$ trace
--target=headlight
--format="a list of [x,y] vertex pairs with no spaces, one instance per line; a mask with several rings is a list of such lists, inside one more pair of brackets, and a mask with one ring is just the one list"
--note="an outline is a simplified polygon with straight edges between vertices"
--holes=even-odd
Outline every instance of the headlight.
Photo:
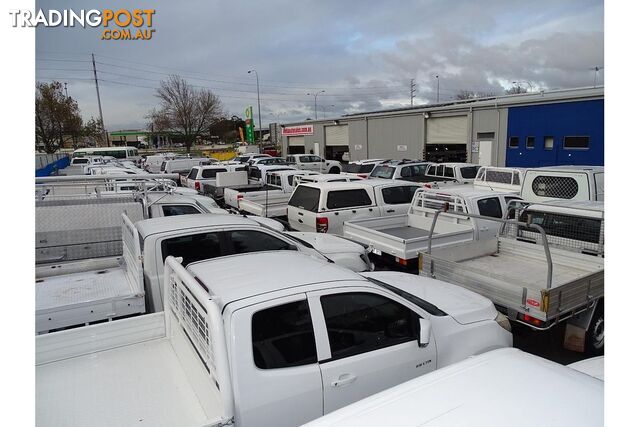
[[498,313],[495,319],[494,319],[501,327],[509,332],[511,332],[511,326],[508,317],[503,314],[499,312]]

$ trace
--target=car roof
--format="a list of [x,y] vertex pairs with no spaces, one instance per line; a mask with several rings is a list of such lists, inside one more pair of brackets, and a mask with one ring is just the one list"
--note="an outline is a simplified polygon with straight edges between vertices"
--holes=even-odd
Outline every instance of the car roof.
[[387,160],[380,164],[375,167],[382,166],[390,166],[409,165],[416,165],[427,164],[431,163],[426,161],[420,160]]
[[480,197],[485,196],[496,196],[505,195],[519,197],[512,192],[506,191],[496,191],[480,188],[480,189],[470,184],[462,184],[458,185],[452,185],[440,188],[425,188],[425,191],[430,194],[447,194],[461,196],[476,196]]
[[[532,401],[523,396],[535,396],[536,413],[541,414],[554,425],[568,425],[601,426],[604,419],[604,381],[573,369],[514,348],[503,348],[479,354],[421,376],[371,396],[333,412],[308,424],[308,427],[366,425],[447,426],[471,425],[475,427],[504,426],[512,425],[535,427],[541,424],[540,416],[530,416]],[[515,392],[522,389],[524,394]],[[526,391],[521,387],[526,383]],[[495,397],[499,395],[499,405]]]
[[585,165],[587,166],[573,165],[562,165],[560,166],[548,166],[531,169],[528,170],[533,171],[539,170],[550,171],[565,171],[570,172],[583,171],[604,172],[604,166],[591,166]]
[[152,234],[192,228],[198,228],[212,226],[258,226],[258,223],[244,216],[227,214],[222,215],[216,214],[191,214],[187,215],[179,215],[147,219],[136,222],[136,227],[143,239]]
[[386,179],[364,179],[348,182],[304,182],[299,185],[302,185],[321,189],[339,189],[343,190],[350,189],[355,189],[365,187],[376,187],[398,185],[416,186],[417,187],[422,186],[419,184],[407,181]]
[[380,162],[389,161],[389,159],[364,159],[362,160],[352,161],[348,164],[362,164],[375,163]]
[[[361,276],[347,269],[296,251],[266,251],[235,255],[217,259],[205,260],[192,263],[186,268],[209,289],[210,293],[220,298],[223,305],[242,299],[252,297],[257,295],[320,282],[350,280],[367,281]],[[263,274],[268,270],[270,274]],[[314,271],[310,276],[309,271]]]
[[564,200],[560,199],[541,203],[535,203],[527,206],[526,210],[563,214],[576,215],[595,218],[602,218],[604,214],[604,202],[598,201],[582,201]]

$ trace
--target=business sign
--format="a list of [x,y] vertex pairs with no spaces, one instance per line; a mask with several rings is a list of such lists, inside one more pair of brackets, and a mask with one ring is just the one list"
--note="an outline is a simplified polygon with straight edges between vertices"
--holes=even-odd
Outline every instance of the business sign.
[[292,126],[283,128],[282,133],[283,136],[294,136],[313,135],[314,131],[313,129],[313,125],[303,125],[299,126]]
[[407,151],[408,148],[407,145],[397,145],[397,151]]
[[251,105],[245,109],[245,121],[246,139],[249,144],[253,144],[255,141],[254,130],[253,115]]

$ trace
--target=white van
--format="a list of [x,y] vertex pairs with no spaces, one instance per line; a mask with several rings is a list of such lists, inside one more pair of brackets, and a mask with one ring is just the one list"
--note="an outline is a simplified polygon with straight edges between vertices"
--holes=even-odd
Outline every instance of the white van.
[[413,195],[420,185],[404,181],[379,179],[368,179],[354,182],[332,182],[301,184],[296,187],[288,203],[287,215],[289,225],[292,229],[300,231],[312,231],[342,235],[344,222],[356,219],[406,214],[410,206]]
[[189,173],[194,166],[210,165],[214,162],[209,158],[204,157],[202,158],[186,158],[170,160],[166,160],[162,162],[160,169],[160,173],[165,173],[169,174],[176,173],[181,174],[179,173],[185,174]]
[[559,166],[555,167],[545,167],[527,170],[524,177],[521,194],[523,199],[530,202],[544,202],[552,200],[563,199],[577,201],[604,201],[604,167],[598,166]]

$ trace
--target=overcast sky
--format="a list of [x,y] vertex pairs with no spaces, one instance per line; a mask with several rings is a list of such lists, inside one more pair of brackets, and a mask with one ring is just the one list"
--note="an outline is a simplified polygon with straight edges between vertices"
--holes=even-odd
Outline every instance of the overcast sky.
[[[211,88],[221,99],[228,114],[241,116],[245,107],[252,104],[257,126],[256,75],[246,73],[252,68],[259,72],[263,128],[271,122],[285,122],[315,117],[313,93],[324,90],[317,98],[319,117],[409,105],[409,79],[416,79],[418,103],[436,102],[436,74],[440,79],[440,101],[448,101],[461,90],[501,94],[517,80],[522,86],[546,89],[593,86],[595,66],[604,66],[603,0],[493,0],[417,1],[329,0],[155,1],[36,1],[38,9],[156,9],[152,26],[156,31],[150,41],[100,41],[100,29],[38,27],[36,34],[36,76],[39,81],[59,80],[67,83],[69,94],[77,100],[85,118],[99,115],[89,55],[95,52],[105,124],[108,130],[145,128],[145,115],[157,104],[153,88],[170,74],[179,74],[194,85]],[[603,83],[604,69],[598,73],[598,85]]]

